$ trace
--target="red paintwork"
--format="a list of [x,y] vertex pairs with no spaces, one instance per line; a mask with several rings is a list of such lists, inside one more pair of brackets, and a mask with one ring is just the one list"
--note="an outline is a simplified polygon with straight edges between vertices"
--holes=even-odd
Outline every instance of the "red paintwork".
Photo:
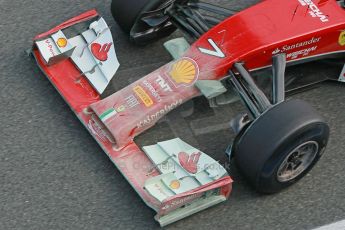
[[[335,0],[326,0],[314,1],[322,12],[328,16],[328,21],[324,22],[308,14],[308,8],[301,5],[298,0],[266,0],[228,19],[212,29],[193,44],[190,49],[181,60],[166,65],[110,96],[102,100],[98,94],[82,76],[69,59],[50,66],[46,66],[35,46],[33,52],[38,64],[83,123],[115,164],[148,205],[158,211],[158,216],[163,215],[179,206],[170,206],[177,199],[183,199],[187,197],[192,200],[200,196],[202,192],[217,188],[221,188],[219,193],[227,197],[231,191],[231,178],[227,177],[188,193],[177,196],[161,204],[150,196],[143,188],[144,182],[150,177],[158,175],[157,171],[152,169],[152,163],[133,141],[134,137],[151,127],[163,116],[177,106],[192,98],[201,95],[193,85],[196,79],[222,79],[235,62],[244,61],[251,70],[271,65],[272,52],[278,48],[282,50],[284,46],[292,46],[299,43],[311,42],[299,47],[292,48],[287,52],[289,61],[295,61],[321,54],[345,51],[345,46],[341,46],[339,42],[340,33],[345,29],[345,11],[338,6]],[[34,39],[40,39],[54,32],[98,15],[95,11],[90,11],[66,22],[45,33],[39,35]],[[198,47],[214,50],[208,40],[212,38],[226,56],[221,58],[201,53]],[[110,108],[117,108],[125,105],[125,110],[102,124],[98,118],[103,112]],[[182,65],[187,77],[181,81],[175,67],[180,61],[191,62]],[[128,103],[127,97],[134,97],[140,103],[131,108]],[[304,56],[299,54],[294,60],[290,54],[305,49],[310,51]]]
[[78,113],[91,104],[101,100],[99,95],[95,89],[90,85],[86,78],[82,77],[80,72],[71,61],[67,59],[56,64],[49,66],[46,65],[44,60],[37,49],[34,49],[33,52],[36,58],[37,63],[42,69],[49,79],[57,89],[61,95],[75,112]]
[[[328,53],[345,51],[345,46],[341,46],[338,41],[341,33],[345,28],[345,10],[339,7],[335,0],[324,2],[319,7],[325,14],[329,15],[329,22],[322,22],[317,18],[311,17],[307,12],[308,8],[301,6],[298,0],[281,1],[277,0],[266,0],[226,20],[201,37],[178,62],[182,60],[191,60],[198,65],[197,71],[199,80],[218,80],[224,78],[234,63],[240,61],[244,61],[249,69],[260,68],[271,65],[272,54],[277,48],[281,49],[285,46],[292,46],[310,41],[311,44],[289,49],[287,56],[289,62],[296,61],[318,55]],[[176,84],[169,74],[174,66],[174,62],[164,66],[98,103],[92,104],[91,108],[99,115],[110,108],[126,104],[126,98],[134,94],[133,88],[139,86],[148,91],[147,82],[151,85],[158,94],[161,101],[156,100],[157,96],[151,95],[155,103],[151,106],[142,105],[128,109],[118,118],[109,120],[105,124],[114,137],[118,146],[123,146],[138,135],[154,125],[165,113],[160,113],[161,109],[172,105],[181,104],[190,99],[199,95],[199,91],[191,85],[196,79],[189,84]],[[226,56],[222,58],[201,53],[198,48],[213,49],[208,40],[212,38]],[[171,87],[172,92],[167,92],[157,83],[158,77]],[[310,50],[307,56],[300,55],[293,60],[290,54],[306,49]]]
[[[211,30],[195,43],[186,55],[197,61],[200,67],[202,73],[199,78],[206,79],[219,79],[226,75],[228,71],[232,66],[234,62],[244,61],[249,69],[253,69],[271,65],[272,52],[277,48],[281,48],[285,45],[292,45],[309,40],[312,38],[321,38],[319,42],[290,50],[287,54],[300,50],[317,46],[317,49],[303,58],[337,51],[345,51],[345,46],[341,46],[338,42],[341,31],[345,30],[345,10],[339,7],[335,0],[323,1],[319,8],[324,14],[329,16],[329,21],[324,23],[317,18],[311,17],[307,12],[308,7],[302,7],[297,0],[282,1],[280,0],[266,0],[228,19]],[[223,59],[211,56],[206,57],[200,54],[197,47],[211,48],[206,39],[212,38],[227,56]],[[301,57],[294,60],[288,57],[288,61],[298,61]],[[296,9],[297,8],[295,16],[293,16]]]
[[96,17],[99,16],[98,12],[94,9],[72,18],[60,24],[48,31],[38,35],[34,38],[34,40],[38,40],[46,37],[49,35],[54,33],[58,31],[66,28],[78,23],[86,21]]

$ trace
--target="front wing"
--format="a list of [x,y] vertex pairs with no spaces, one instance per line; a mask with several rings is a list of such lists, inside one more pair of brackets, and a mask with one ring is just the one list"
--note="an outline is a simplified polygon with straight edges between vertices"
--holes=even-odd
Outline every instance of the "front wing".
[[[152,126],[155,122],[149,125],[137,123],[141,118],[137,116],[139,110],[144,119],[151,112],[157,111],[162,113],[157,119],[184,102],[198,94],[195,90],[188,90],[188,94],[177,90],[174,95],[158,92],[161,101],[148,100],[143,89],[148,84],[156,82],[156,74],[168,67],[163,67],[107,98],[102,99],[100,95],[115,73],[119,65],[111,41],[109,41],[110,31],[104,20],[98,14],[94,9],[67,21],[46,32],[35,37],[33,47],[31,52],[40,68],[71,108],[83,124],[123,175],[148,206],[157,212],[155,219],[163,226],[224,201],[228,198],[232,188],[232,180],[221,166],[211,158],[180,140],[176,139],[155,145],[139,148],[133,140],[134,137]],[[116,103],[126,99],[126,94],[135,91],[136,98],[142,102],[143,108],[128,108],[114,105],[111,109],[104,108],[107,104],[112,102]],[[64,31],[82,23],[87,23],[88,29],[77,34],[78,38],[67,38]],[[201,168],[186,167],[191,156],[197,156],[203,164]],[[104,47],[95,47],[95,44],[109,44],[108,56],[102,56],[101,52]],[[168,162],[174,166],[173,172],[159,166]],[[122,117],[122,121],[106,123],[116,115]],[[138,126],[139,130],[134,130],[126,123]],[[177,144],[183,154],[175,153]],[[216,165],[218,170],[211,170],[209,165]],[[184,184],[180,182],[186,178],[190,181]],[[119,114],[125,110],[125,114]],[[192,183],[198,183],[191,187]],[[177,103],[175,107],[171,105]],[[110,126],[115,124],[115,128]],[[176,170],[180,175],[176,175]]]

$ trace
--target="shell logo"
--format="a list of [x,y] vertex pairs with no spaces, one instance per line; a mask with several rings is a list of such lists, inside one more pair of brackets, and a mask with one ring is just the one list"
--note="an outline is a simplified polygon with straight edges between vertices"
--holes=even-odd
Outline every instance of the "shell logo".
[[193,60],[189,58],[182,58],[176,62],[171,65],[171,68],[169,72],[169,75],[172,80],[177,86],[180,85],[190,86],[191,85],[198,79],[199,73],[199,68],[196,62]]
[[342,31],[339,36],[339,40],[338,41],[341,46],[344,46],[345,44],[345,31]]
[[172,189],[179,189],[180,187],[180,182],[177,180],[173,180],[172,182],[171,180],[170,187]]
[[57,41],[57,45],[61,48],[63,48],[67,46],[67,40],[64,38],[59,38]]

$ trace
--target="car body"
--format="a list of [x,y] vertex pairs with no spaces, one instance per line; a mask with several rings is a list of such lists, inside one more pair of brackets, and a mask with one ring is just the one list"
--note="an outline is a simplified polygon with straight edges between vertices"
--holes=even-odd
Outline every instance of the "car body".
[[[211,206],[224,201],[228,198],[232,189],[232,178],[221,168],[215,172],[209,171],[208,165],[217,163],[209,157],[178,139],[141,148],[134,142],[135,137],[152,127],[165,115],[184,103],[201,95],[201,90],[194,86],[197,82],[208,81],[220,81],[230,77],[235,63],[244,62],[249,72],[272,67],[272,56],[284,53],[288,64],[295,64],[323,58],[337,57],[345,54],[345,9],[341,8],[335,0],[326,1],[296,0],[284,1],[266,0],[232,16],[212,28],[191,45],[182,57],[167,64],[104,99],[101,95],[119,66],[109,28],[95,10],[88,11],[57,26],[51,30],[35,37],[31,52],[42,70],[90,133],[147,205],[157,212],[156,220],[163,226]],[[212,180],[169,195],[157,195],[163,187],[156,179],[173,172],[164,170],[157,166],[175,158],[173,164],[177,171],[200,182],[196,175],[199,171],[192,162],[204,161],[202,168]],[[67,37],[67,30],[83,23],[88,26],[86,30],[73,37]],[[175,176],[168,185],[172,191],[184,185],[176,182]],[[155,159],[158,154],[150,154],[149,148],[154,152],[164,150],[165,158]],[[170,150],[182,145],[178,156]],[[341,75],[339,80],[345,80],[345,76]],[[187,154],[181,154],[186,149]]]

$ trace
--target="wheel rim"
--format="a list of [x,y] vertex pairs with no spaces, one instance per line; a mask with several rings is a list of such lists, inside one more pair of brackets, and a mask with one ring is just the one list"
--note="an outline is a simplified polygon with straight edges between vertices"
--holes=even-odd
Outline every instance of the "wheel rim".
[[313,141],[309,141],[300,145],[290,152],[284,160],[280,166],[277,173],[277,178],[279,182],[286,182],[290,181],[294,179],[304,172],[312,163],[317,155],[319,149],[319,145],[317,142]]

